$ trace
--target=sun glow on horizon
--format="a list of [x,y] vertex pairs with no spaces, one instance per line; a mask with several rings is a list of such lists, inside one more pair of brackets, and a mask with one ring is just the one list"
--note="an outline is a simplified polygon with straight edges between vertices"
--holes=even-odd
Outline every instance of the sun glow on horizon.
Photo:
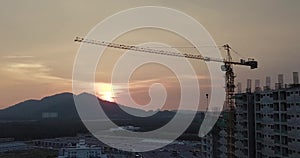
[[116,101],[114,100],[114,96],[112,92],[105,92],[101,97],[101,99],[111,102],[112,102]]
[[111,84],[103,83],[97,83],[95,86],[95,90],[96,94],[100,99],[111,102],[115,102],[115,98],[114,100],[115,97],[112,86]]

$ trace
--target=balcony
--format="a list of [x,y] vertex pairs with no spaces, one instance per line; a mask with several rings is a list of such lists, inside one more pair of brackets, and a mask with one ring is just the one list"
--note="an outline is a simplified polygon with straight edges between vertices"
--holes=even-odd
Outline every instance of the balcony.
[[276,139],[275,138],[274,143],[279,144],[280,144],[280,139]]
[[225,146],[221,146],[220,148],[219,146],[219,150],[224,153],[227,152],[227,148]]
[[281,119],[282,124],[283,123],[286,123],[287,121],[286,117],[285,119]]
[[239,147],[240,148],[244,148],[245,147],[241,141],[237,141],[236,143],[235,141],[235,146]]
[[224,137],[224,136],[228,135],[227,134],[225,130],[223,130],[219,132],[219,135]]
[[298,126],[298,125],[300,121],[299,117],[298,119],[296,118],[292,118],[287,120],[288,125],[293,126]]
[[279,150],[277,150],[275,148],[275,155],[280,156],[281,156],[280,148]]
[[256,117],[256,122],[262,122],[263,121],[262,118]]
[[228,156],[226,154],[222,153],[222,154],[218,156],[221,158],[227,158]]
[[246,138],[240,133],[236,133],[235,136],[236,139],[241,140]]
[[274,116],[274,120],[273,118],[274,122],[279,122],[280,120],[279,121],[279,116],[280,115],[276,114]]
[[272,145],[274,142],[275,141],[270,138],[265,138],[264,141],[266,144]]
[[281,133],[279,129],[274,129],[275,134],[276,133],[280,133],[279,134]]
[[295,129],[292,130],[288,132],[289,136],[297,138],[298,136],[299,138],[299,131]]
[[240,131],[243,131],[248,129],[245,129],[242,125],[238,124],[236,124],[236,129]]
[[245,113],[247,111],[245,111],[241,108],[236,108],[236,113],[239,114]]
[[218,142],[221,144],[226,144],[227,142],[228,141],[224,138],[220,138]]
[[299,114],[300,112],[300,108],[298,107],[293,106],[293,107],[287,109],[287,114]]
[[256,140],[259,141],[263,141],[263,138],[261,137],[256,137]]
[[262,133],[269,133],[273,132],[273,129],[269,128],[270,127],[266,127],[262,129]]
[[236,150],[235,153],[236,156],[239,157],[243,157],[247,155],[243,155],[245,154],[240,150]]
[[281,134],[288,134],[288,131],[286,130],[281,130]]
[[266,148],[265,150],[265,154],[270,155],[274,155],[274,151],[270,148]]
[[296,141],[289,143],[288,145],[291,149],[298,150],[300,149],[300,143]]
[[270,124],[274,122],[274,120],[272,118],[268,117],[264,117],[262,121],[265,123]]

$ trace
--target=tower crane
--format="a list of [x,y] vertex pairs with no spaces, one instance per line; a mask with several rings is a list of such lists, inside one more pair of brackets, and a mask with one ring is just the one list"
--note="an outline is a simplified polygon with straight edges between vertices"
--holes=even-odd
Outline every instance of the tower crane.
[[227,51],[227,57],[223,59],[212,58],[210,57],[205,57],[201,55],[196,55],[184,53],[180,53],[169,51],[160,50],[130,45],[118,44],[109,42],[93,40],[94,39],[87,39],[79,37],[76,37],[74,41],[77,42],[90,44],[108,47],[119,49],[130,50],[138,52],[165,55],[170,56],[181,57],[200,60],[204,61],[221,62],[225,64],[221,68],[225,73],[225,82],[226,98],[224,104],[224,111],[227,115],[226,119],[227,125],[226,129],[227,131],[227,145],[228,157],[234,157],[234,100],[234,92],[235,86],[234,82],[235,76],[233,69],[233,65],[238,65],[247,66],[251,69],[256,69],[258,66],[258,62],[251,58],[248,58],[248,60],[240,59],[240,61],[233,61],[231,54],[232,48],[227,44],[221,46]]

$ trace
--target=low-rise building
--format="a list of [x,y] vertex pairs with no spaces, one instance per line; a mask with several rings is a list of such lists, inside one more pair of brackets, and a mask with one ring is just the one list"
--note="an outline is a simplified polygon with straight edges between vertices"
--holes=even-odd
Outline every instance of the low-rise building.
[[0,153],[7,152],[15,151],[26,150],[31,149],[31,147],[23,142],[8,142],[4,143],[1,143],[0,146]]
[[63,148],[60,150],[60,154],[59,154],[58,158],[107,158],[107,155],[103,153],[103,151],[101,147],[99,147],[87,146],[84,139],[81,139],[78,144],[74,147]]

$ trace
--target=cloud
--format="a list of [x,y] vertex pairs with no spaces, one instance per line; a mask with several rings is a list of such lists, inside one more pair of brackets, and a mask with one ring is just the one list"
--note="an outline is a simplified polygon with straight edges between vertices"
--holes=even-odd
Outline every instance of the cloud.
[[64,81],[62,82],[70,81],[67,79],[65,79],[51,74],[51,69],[44,65],[40,63],[20,63],[14,62],[12,63],[8,63],[2,67],[2,71],[7,72],[10,77],[15,79],[16,80],[28,81],[43,82]]
[[[154,84],[158,83],[162,84],[165,88],[176,89],[180,87],[181,86],[190,87],[194,87],[194,85],[190,85],[188,81],[196,79],[197,80],[200,82],[201,80],[208,84],[207,87],[210,87],[210,78],[209,76],[201,75],[193,76],[185,75],[180,77],[186,81],[184,85],[180,85],[178,78],[175,76],[167,76],[159,78],[154,78],[139,80],[131,80],[127,82],[123,83],[119,83],[115,82],[111,83],[113,86],[114,92],[119,93],[123,93],[127,92],[128,89],[130,89],[132,93],[138,93],[148,91],[150,87]],[[201,85],[203,89],[206,86],[202,85]]]
[[6,56],[3,56],[4,59],[25,59],[34,58],[34,56],[30,56],[18,55],[10,55]]

